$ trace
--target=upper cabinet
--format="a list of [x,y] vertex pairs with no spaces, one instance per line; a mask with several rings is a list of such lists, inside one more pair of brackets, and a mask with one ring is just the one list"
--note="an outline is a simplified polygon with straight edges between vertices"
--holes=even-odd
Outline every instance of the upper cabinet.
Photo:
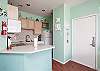
[[42,23],[37,21],[35,21],[34,26],[34,34],[41,34],[42,32]]
[[28,21],[25,19],[20,19],[21,23],[21,28],[23,29],[27,29],[28,25],[27,24]]
[[34,29],[34,21],[22,18],[19,20],[21,21],[22,29]]
[[8,4],[8,18],[10,19],[14,19],[18,20],[18,7],[13,6]]
[[8,28],[8,33],[10,33],[21,32],[21,21],[18,20],[18,7],[13,6],[8,4],[8,26],[7,24]]
[[30,20],[28,20],[28,28],[30,29],[34,29],[34,21]]
[[20,18],[21,24],[21,28],[24,29],[29,29],[34,30],[34,34],[41,34],[42,32],[42,22],[34,21],[23,18]]
[[16,20],[8,19],[8,33],[12,33],[21,32],[21,21]]

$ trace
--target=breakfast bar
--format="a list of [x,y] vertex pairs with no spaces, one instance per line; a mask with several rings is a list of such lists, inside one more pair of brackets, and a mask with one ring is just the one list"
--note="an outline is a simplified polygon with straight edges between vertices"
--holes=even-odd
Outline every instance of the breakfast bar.
[[11,49],[12,50],[7,50],[5,49],[1,51],[0,52],[0,71],[52,71],[52,50],[54,47],[55,46],[47,45],[38,45],[36,48],[32,45],[26,45],[24,46],[17,46]]

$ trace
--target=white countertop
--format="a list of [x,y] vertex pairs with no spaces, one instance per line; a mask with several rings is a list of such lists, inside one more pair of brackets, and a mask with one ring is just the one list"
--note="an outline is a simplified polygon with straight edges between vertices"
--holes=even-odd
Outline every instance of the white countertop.
[[44,45],[40,44],[42,45],[38,45],[36,48],[32,45],[19,46],[14,47],[10,50],[5,49],[0,51],[0,53],[34,53],[42,51],[51,49],[56,48],[54,46],[50,45]]

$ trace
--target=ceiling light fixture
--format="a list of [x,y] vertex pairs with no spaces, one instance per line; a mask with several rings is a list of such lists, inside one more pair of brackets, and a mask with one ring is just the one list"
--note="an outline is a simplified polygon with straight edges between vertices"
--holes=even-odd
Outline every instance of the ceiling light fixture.
[[28,6],[30,6],[30,4],[25,4]]
[[19,5],[17,6],[22,7],[24,5]]
[[42,11],[43,12],[45,12],[44,8]]

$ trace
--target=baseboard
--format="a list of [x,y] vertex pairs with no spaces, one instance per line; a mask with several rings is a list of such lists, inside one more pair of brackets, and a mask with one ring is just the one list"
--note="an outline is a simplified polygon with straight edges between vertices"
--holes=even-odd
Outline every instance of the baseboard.
[[72,60],[70,59],[66,61],[62,64],[65,64],[70,61]]
[[80,64],[90,68],[95,69],[85,64],[75,60],[71,60],[73,61]]
[[57,59],[53,58],[53,60],[54,60],[62,64],[63,64],[63,62]]
[[71,60],[72,59],[66,60],[68,61],[63,62],[57,59],[54,58],[52,59],[62,64],[65,64]]

